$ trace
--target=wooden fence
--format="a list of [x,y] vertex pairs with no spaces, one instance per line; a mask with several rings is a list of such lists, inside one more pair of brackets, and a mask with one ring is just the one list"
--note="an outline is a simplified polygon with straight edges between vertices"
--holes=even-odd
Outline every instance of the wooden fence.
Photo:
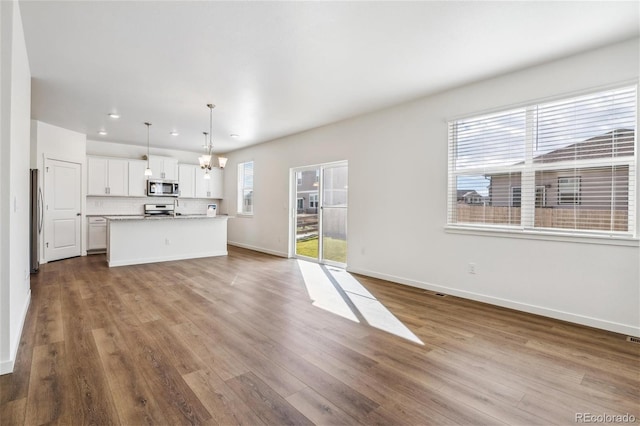
[[[579,229],[628,231],[628,213],[627,209],[613,210],[613,216],[611,210],[605,209],[535,208],[535,227],[548,228]],[[515,207],[480,206],[463,204],[457,204],[455,223],[479,223],[521,225],[521,208]]]
[[[346,239],[347,219],[347,209],[325,209],[323,217],[323,232],[324,236],[333,238],[342,239]],[[297,217],[296,229],[297,239],[308,237],[313,234],[318,235],[318,214],[298,214]]]

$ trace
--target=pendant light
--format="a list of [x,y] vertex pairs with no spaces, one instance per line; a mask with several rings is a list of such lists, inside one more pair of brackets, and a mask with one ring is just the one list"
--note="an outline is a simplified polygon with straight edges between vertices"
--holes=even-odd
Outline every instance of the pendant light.
[[[207,154],[205,154],[200,157],[199,156],[200,167],[205,170],[204,179],[210,179],[210,176],[209,171],[211,168],[211,156],[212,158],[211,150],[209,149]],[[207,132],[203,132],[205,142],[203,146],[206,150],[209,146],[208,147],[207,137],[208,133]]]
[[[204,146],[205,150],[205,154],[199,157],[200,167],[205,170],[205,174],[204,178],[209,179],[210,177],[209,172],[213,166],[212,159],[213,161],[213,152],[212,129],[212,111],[215,106],[214,104],[206,104],[210,111],[210,128],[209,132],[203,132],[205,136],[205,142]],[[227,159],[223,157],[218,157],[219,168],[224,168],[226,164]],[[210,137],[207,141],[207,134]]]
[[144,176],[148,177],[152,176],[152,171],[150,167],[150,157],[149,153],[150,151],[149,130],[151,123],[147,122],[143,123],[147,126],[147,167],[144,172]]

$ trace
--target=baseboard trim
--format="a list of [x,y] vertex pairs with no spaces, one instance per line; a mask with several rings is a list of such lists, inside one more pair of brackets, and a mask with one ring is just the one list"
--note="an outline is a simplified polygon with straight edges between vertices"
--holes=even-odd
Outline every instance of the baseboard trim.
[[30,305],[31,297],[31,290],[29,289],[28,295],[25,303],[21,317],[21,321],[20,325],[19,330],[14,340],[12,347],[14,348],[10,359],[5,361],[0,361],[0,375],[9,374],[13,372],[14,367],[22,335],[23,329],[25,323],[28,310]]
[[640,337],[640,327],[623,324],[563,311],[551,309],[535,305],[528,304],[520,302],[452,288],[431,283],[422,282],[402,277],[377,272],[365,269],[348,267],[346,271],[350,272],[414,287],[446,294],[525,312],[596,328],[632,336]]
[[145,258],[118,260],[111,261],[107,260],[109,267],[113,267],[133,265],[171,261],[192,259],[210,257],[224,256],[228,255],[227,250],[219,250],[210,252],[182,255]]
[[288,253],[267,249],[238,242],[228,241],[227,244],[233,246],[247,249],[264,253],[280,257],[289,258]]

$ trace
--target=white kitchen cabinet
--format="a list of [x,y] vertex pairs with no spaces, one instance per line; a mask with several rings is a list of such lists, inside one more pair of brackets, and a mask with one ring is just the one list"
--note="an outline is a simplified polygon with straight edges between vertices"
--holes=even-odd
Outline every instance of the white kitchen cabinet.
[[182,163],[179,167],[179,173],[178,177],[180,198],[195,198],[195,188],[196,170],[200,166],[190,165],[183,165]]
[[105,217],[88,217],[88,245],[87,249],[94,251],[102,251],[106,250],[106,242],[107,238],[106,225],[107,225]]
[[116,196],[128,196],[128,161],[125,159],[118,159],[99,157],[87,157],[87,176],[88,182],[87,195]]
[[146,188],[147,176],[143,175],[148,163],[143,160],[128,160],[128,195],[132,197],[142,197],[146,196]]
[[196,198],[210,198],[223,199],[223,170],[219,168],[213,168],[209,171],[210,179],[204,179],[205,171],[198,167],[196,170],[195,194]]
[[219,168],[213,168],[210,172],[211,177],[210,182],[210,190],[211,198],[220,199],[224,198],[223,179],[223,169]]
[[149,156],[150,167],[152,171],[151,179],[156,179],[171,180],[178,181],[178,160],[170,157],[154,156]]

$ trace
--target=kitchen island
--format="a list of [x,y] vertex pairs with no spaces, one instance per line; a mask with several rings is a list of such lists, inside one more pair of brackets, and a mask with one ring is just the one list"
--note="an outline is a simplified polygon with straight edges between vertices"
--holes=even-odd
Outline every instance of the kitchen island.
[[184,215],[172,216],[105,216],[107,220],[107,262],[110,267],[206,257],[227,255],[227,224],[228,216]]

